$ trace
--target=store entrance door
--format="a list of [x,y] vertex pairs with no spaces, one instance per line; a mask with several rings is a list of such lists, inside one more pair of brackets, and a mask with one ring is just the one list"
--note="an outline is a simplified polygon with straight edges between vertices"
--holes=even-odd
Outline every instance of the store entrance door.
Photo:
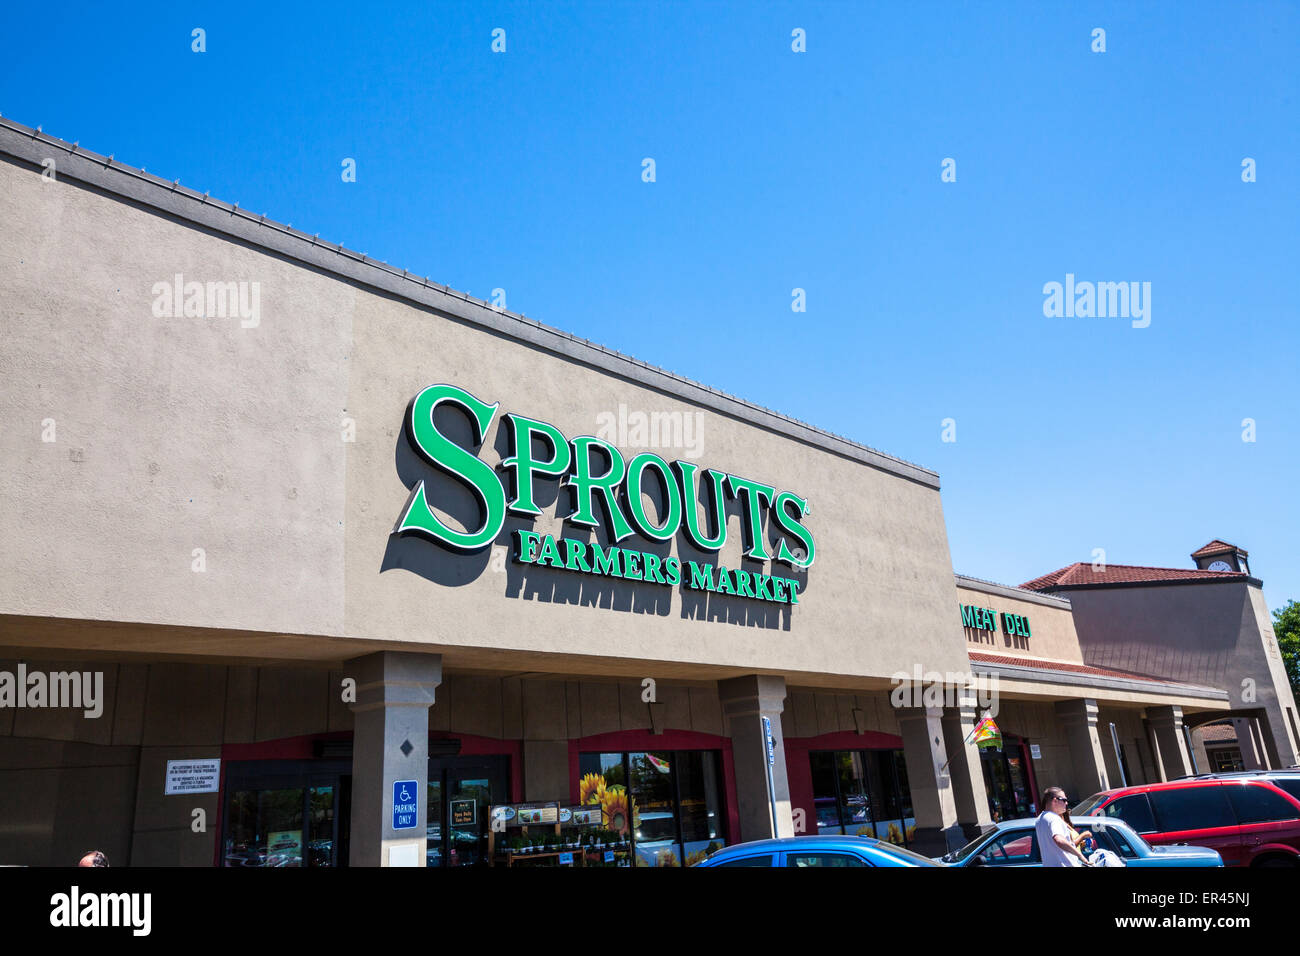
[[302,760],[230,761],[226,768],[225,798],[222,822],[222,867],[335,867],[348,865],[351,791],[351,760]]
[[488,808],[494,803],[505,803],[508,799],[508,758],[504,756],[438,756],[429,759],[426,844],[426,864],[431,868],[487,865]]
[[980,754],[991,815],[995,822],[1032,816],[1034,803],[1024,762],[1024,750],[1020,738],[1004,736],[1004,750],[981,750]]

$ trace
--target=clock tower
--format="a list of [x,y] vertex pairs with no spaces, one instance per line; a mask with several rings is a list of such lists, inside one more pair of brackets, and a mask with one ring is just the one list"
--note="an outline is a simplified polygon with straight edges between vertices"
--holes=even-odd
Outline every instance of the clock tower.
[[1244,572],[1249,575],[1248,552],[1234,545],[1215,539],[1190,555],[1200,570]]

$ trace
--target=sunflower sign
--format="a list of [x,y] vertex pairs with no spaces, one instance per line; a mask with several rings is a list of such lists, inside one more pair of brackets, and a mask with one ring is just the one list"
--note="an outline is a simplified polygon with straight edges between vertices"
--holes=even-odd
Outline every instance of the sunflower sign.
[[584,805],[599,805],[601,809],[602,824],[605,828],[625,835],[637,825],[639,815],[637,811],[635,801],[621,784],[608,784],[602,774],[588,773],[581,778],[579,786],[579,802]]

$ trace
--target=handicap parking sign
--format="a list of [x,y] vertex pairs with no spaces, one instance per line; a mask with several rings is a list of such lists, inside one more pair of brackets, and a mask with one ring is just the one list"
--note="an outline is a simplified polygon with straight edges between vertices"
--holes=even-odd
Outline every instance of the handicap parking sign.
[[418,824],[419,811],[418,786],[415,780],[394,781],[393,789],[392,829],[396,830],[416,828]]

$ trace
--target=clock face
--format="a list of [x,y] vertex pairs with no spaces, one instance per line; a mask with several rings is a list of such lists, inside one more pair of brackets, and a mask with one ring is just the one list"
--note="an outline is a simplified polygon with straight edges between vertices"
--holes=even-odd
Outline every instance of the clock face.
[[1221,560],[1216,560],[1207,568],[1212,571],[1233,571],[1232,567],[1227,563]]

